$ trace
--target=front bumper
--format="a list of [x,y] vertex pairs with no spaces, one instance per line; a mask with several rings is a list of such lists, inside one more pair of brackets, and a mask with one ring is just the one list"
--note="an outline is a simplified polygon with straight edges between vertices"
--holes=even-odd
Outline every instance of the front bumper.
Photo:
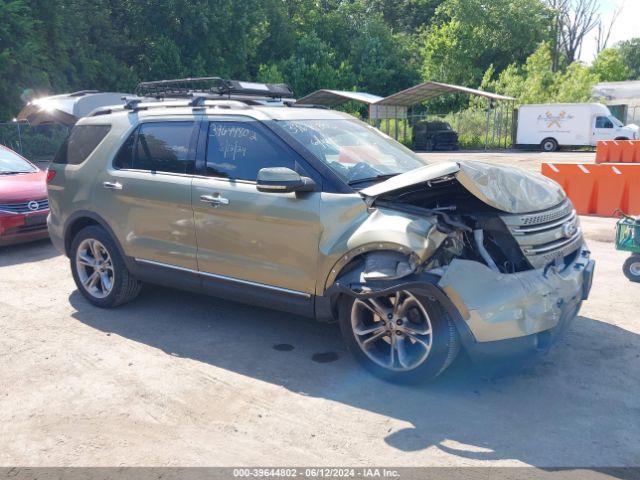
[[583,246],[573,259],[560,269],[550,268],[507,274],[498,273],[477,262],[458,260],[453,261],[438,284],[453,303],[460,314],[466,334],[460,336],[469,355],[476,360],[523,357],[548,350],[563,333],[577,315],[581,304],[589,296],[595,263],[590,259],[588,250]]
[[47,237],[48,233],[46,221],[48,210],[44,210],[27,214],[4,214],[0,213],[0,246],[4,246],[27,242],[42,239]]

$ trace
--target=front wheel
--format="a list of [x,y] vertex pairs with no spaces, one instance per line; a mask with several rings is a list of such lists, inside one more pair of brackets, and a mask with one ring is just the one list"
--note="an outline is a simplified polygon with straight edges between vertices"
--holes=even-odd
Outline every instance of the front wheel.
[[548,139],[544,139],[541,143],[541,147],[542,151],[547,152],[553,152],[557,150],[558,148],[558,144],[556,140],[552,138],[546,138]]
[[408,290],[401,290],[384,296],[369,298],[344,298],[340,304],[339,317],[340,329],[347,347],[362,365],[377,376],[389,381],[410,383],[434,379],[452,363],[459,350],[459,340],[455,325],[437,301]]
[[74,237],[71,247],[70,263],[74,280],[80,293],[95,306],[109,308],[128,302],[137,296],[140,290],[140,282],[130,274],[114,241],[104,229],[98,226],[90,226],[83,229]]
[[633,255],[624,262],[623,268],[623,272],[628,279],[633,282],[640,283],[640,255]]

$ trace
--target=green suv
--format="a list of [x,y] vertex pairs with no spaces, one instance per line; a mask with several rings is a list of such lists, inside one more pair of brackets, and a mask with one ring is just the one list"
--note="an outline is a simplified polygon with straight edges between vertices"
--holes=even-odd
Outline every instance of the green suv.
[[575,316],[589,292],[594,265],[585,246],[576,213],[558,183],[519,170],[474,162],[429,163],[376,129],[348,115],[328,110],[247,101],[198,99],[135,103],[98,110],[78,122],[50,167],[47,184],[51,211],[47,224],[53,243],[68,256],[78,291],[95,306],[109,308],[134,300],[144,282],[183,288],[327,321],[337,320],[348,348],[365,367],[388,380],[409,381],[433,378],[446,369],[463,347],[474,360],[514,359],[547,350]]

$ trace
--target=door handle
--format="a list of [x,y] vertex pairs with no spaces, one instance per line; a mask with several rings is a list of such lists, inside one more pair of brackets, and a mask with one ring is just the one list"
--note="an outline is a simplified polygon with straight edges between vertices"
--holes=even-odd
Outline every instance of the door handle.
[[204,195],[200,196],[200,200],[205,203],[207,203],[213,206],[227,205],[230,203],[228,198],[223,197],[218,193],[211,195]]
[[122,184],[121,184],[118,182],[110,182],[107,181],[103,182],[103,187],[110,190],[122,190],[123,188]]

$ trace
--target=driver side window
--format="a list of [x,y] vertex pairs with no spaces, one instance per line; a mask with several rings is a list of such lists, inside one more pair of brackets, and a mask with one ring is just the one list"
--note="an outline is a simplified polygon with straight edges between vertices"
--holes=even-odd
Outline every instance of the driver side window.
[[613,123],[611,121],[608,117],[604,116],[598,116],[596,119],[596,128],[604,128],[609,129],[614,127]]
[[208,176],[226,178],[234,180],[256,181],[259,170],[263,168],[274,167],[285,167],[301,172],[290,152],[280,145],[254,122],[242,121],[214,121],[209,124],[208,132],[206,160],[206,171]]

